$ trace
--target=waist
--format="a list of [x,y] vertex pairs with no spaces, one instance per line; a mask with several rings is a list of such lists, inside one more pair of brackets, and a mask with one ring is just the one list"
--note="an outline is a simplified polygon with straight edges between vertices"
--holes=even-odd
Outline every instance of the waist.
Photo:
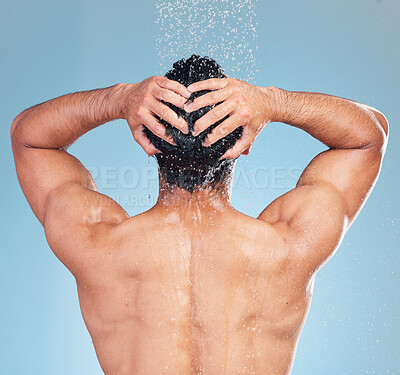
[[93,342],[101,365],[106,373],[122,375],[172,374],[192,375],[229,373],[231,375],[245,373],[263,374],[267,373],[286,374],[291,365],[297,339],[273,336],[262,330],[253,329],[233,331],[226,326],[208,327],[204,330],[193,329],[188,331],[179,331],[178,327],[161,325],[157,328],[151,328],[144,322],[140,324],[121,325],[111,330],[104,330],[102,334],[93,335]]

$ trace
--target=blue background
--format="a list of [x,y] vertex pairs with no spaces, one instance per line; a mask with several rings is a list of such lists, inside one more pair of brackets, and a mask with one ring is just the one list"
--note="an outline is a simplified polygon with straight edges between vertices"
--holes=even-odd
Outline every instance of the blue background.
[[[255,84],[291,90],[323,92],[356,100],[378,108],[387,116],[391,126],[389,143],[380,178],[368,202],[346,236],[338,252],[317,276],[313,302],[298,348],[293,374],[400,374],[400,359],[399,196],[398,192],[400,144],[399,133],[399,98],[400,34],[398,24],[400,2],[396,0],[278,1],[259,2],[256,9],[258,40],[249,42],[257,44]],[[2,254],[0,262],[0,373],[24,375],[101,374],[90,338],[80,314],[74,279],[48,248],[42,228],[30,210],[16,179],[9,138],[9,129],[13,118],[25,108],[66,93],[109,86],[119,82],[138,82],[149,76],[161,73],[155,38],[160,33],[155,1],[118,1],[71,0],[67,2],[14,0],[0,5],[0,72],[2,85],[0,105],[1,134],[0,138],[1,172],[1,222]],[[301,131],[282,124],[270,124],[258,138],[249,157],[239,159],[233,195],[233,206],[253,216],[257,215],[271,200],[292,188],[297,180],[293,176],[325,147]],[[155,177],[143,178],[143,173],[154,172],[156,166],[133,141],[129,129],[122,120],[99,128],[79,140],[70,150],[87,166],[97,173],[96,180],[101,191],[121,201],[131,215],[144,211],[158,195]],[[142,179],[134,189],[120,183],[122,167],[137,168]],[[268,183],[255,182],[251,176],[256,169],[269,178]]]

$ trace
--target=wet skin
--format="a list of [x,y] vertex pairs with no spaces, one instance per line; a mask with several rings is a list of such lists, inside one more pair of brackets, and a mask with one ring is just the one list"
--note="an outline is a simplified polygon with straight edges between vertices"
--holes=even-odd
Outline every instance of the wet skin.
[[186,208],[158,206],[143,214],[126,220],[115,226],[102,226],[100,238],[80,247],[92,255],[76,267],[78,291],[82,312],[104,371],[111,374],[285,374],[292,362],[298,337],[311,299],[313,279],[307,264],[307,255],[303,256],[286,241],[279,229],[262,220],[256,220],[237,211],[228,205],[216,208],[194,203]]
[[[237,118],[246,111],[247,121],[240,147],[230,152],[244,152],[261,130],[259,122],[283,122],[301,128],[327,145],[329,149],[318,155],[305,169],[296,187],[269,204],[256,220],[237,211],[230,204],[231,177],[216,190],[204,189],[193,194],[179,189],[169,189],[161,178],[159,199],[154,207],[145,213],[131,217],[112,199],[97,192],[93,179],[80,162],[66,151],[66,147],[83,134],[101,124],[119,118],[127,118],[136,141],[150,154],[157,152],[141,136],[142,121],[134,122],[134,116],[116,105],[128,94],[131,106],[150,92],[148,83],[67,95],[26,110],[15,119],[11,131],[16,168],[21,186],[33,211],[42,224],[50,247],[76,278],[81,310],[102,368],[107,375],[206,374],[269,374],[286,375],[290,372],[298,339],[309,308],[315,274],[335,251],[369,195],[377,179],[387,142],[388,126],[385,117],[373,108],[348,100],[315,93],[292,93],[277,89],[253,89],[251,97],[246,94],[247,84],[232,80],[220,88],[228,109],[234,99]],[[260,119],[266,95],[272,110],[271,118]],[[159,80],[160,87],[172,84]],[[169,90],[183,90],[169,86]],[[212,118],[226,115],[222,112]]]

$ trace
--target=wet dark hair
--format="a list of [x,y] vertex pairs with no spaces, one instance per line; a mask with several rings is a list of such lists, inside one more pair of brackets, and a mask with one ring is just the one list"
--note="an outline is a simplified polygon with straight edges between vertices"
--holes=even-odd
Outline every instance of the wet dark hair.
[[[185,134],[160,118],[159,122],[166,127],[166,133],[172,136],[177,146],[172,145],[155,135],[145,127],[145,133],[155,147],[163,152],[155,155],[159,166],[160,173],[165,181],[172,186],[177,186],[187,190],[191,193],[197,189],[207,185],[213,188],[228,176],[234,165],[234,160],[228,159],[218,160],[225,152],[235,144],[242,134],[243,128],[239,127],[222,139],[216,142],[209,147],[204,147],[202,143],[205,137],[218,125],[224,121],[227,117],[212,125],[196,137],[191,134],[195,122],[216,106],[208,106],[188,114],[183,110],[169,103],[165,103],[188,122],[189,134]],[[192,83],[212,78],[226,78],[224,71],[216,61],[208,57],[202,57],[193,54],[190,58],[177,61],[173,65],[173,69],[166,73],[165,77],[178,82],[187,87]],[[211,91],[201,91],[191,94],[190,101]]]

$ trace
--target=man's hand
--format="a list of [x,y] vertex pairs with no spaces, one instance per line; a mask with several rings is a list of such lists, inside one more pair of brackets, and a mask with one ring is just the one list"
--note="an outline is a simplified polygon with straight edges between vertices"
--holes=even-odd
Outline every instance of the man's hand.
[[156,116],[163,119],[184,133],[188,133],[188,125],[184,119],[178,116],[173,110],[162,102],[168,102],[179,108],[183,109],[184,105],[191,94],[186,87],[175,81],[170,80],[164,77],[151,77],[137,84],[130,84],[126,85],[126,91],[124,96],[126,100],[123,112],[123,117],[127,120],[135,140],[144,150],[149,155],[153,155],[160,152],[149,140],[143,132],[145,126],[153,133],[171,144],[176,145],[171,137],[166,135],[166,128],[157,120]]
[[224,121],[213,130],[207,137],[204,142],[204,146],[209,146],[230,133],[240,126],[243,126],[243,133],[241,137],[232,148],[227,151],[220,159],[226,158],[233,159],[243,154],[247,155],[255,139],[267,124],[272,121],[272,115],[270,101],[273,88],[263,88],[252,85],[246,82],[231,78],[221,79],[216,78],[197,82],[188,87],[189,92],[195,92],[205,90],[212,90],[212,92],[196,98],[193,103],[185,104],[184,107],[185,111],[190,113],[206,106],[219,104],[195,123],[194,128],[194,136],[200,134],[210,126],[228,116],[230,117]]

